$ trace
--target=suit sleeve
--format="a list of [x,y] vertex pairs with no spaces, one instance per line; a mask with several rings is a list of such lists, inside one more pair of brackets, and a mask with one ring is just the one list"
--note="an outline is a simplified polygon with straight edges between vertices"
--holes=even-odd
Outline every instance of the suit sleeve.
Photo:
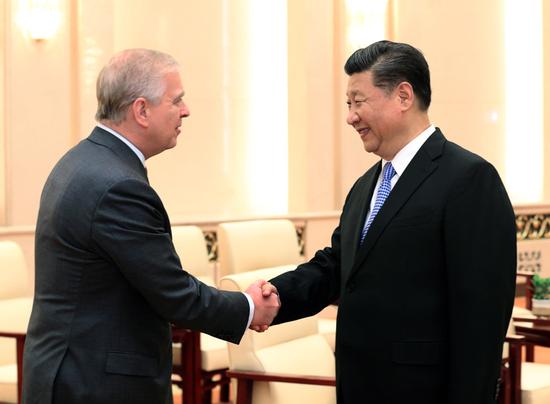
[[332,246],[318,251],[310,261],[299,266],[293,271],[289,271],[269,281],[277,287],[281,302],[281,307],[277,316],[274,321],[274,325],[314,315],[338,299],[340,286],[340,275],[338,254],[340,235],[338,227],[332,235]]
[[495,169],[489,163],[483,162],[473,166],[457,187],[446,208],[444,230],[449,298],[450,354],[450,368],[449,403],[493,403],[501,365],[503,342],[510,318],[515,294],[516,250],[516,237],[514,212],[502,183]]
[[169,225],[162,203],[155,192],[145,183],[135,180],[126,180],[115,184],[103,195],[97,206],[92,223],[91,238],[102,255],[108,260],[112,261],[128,281],[149,303],[166,320],[186,328],[198,330],[235,343],[239,342],[245,330],[249,314],[249,305],[245,296],[239,292],[220,291],[203,283],[183,270],[167,229]]
[[[274,324],[287,322],[314,315],[330,304],[334,303],[340,298],[341,280],[341,218],[340,224],[334,231],[331,237],[331,246],[318,251],[311,260],[297,267],[295,271],[290,271],[270,280],[278,289],[281,302],[281,307],[277,316],[274,320]],[[359,179],[349,192],[344,205],[343,211],[345,212],[350,198],[357,186]]]

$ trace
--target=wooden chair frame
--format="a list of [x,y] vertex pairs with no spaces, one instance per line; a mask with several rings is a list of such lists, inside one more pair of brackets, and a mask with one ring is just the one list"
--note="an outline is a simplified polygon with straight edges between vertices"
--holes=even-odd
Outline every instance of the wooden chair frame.
[[212,390],[220,385],[220,399],[223,401],[229,401],[229,390],[230,380],[226,374],[227,368],[205,371],[202,368],[200,341],[200,332],[172,326],[172,342],[181,344],[181,356],[180,365],[173,365],[171,374],[179,376],[179,380],[172,377],[172,383],[176,385],[182,389],[182,402],[185,404],[210,404],[212,400]]
[[229,370],[226,373],[229,378],[233,378],[237,380],[237,391],[236,404],[251,404],[252,399],[253,385],[254,381],[277,382],[304,384],[330,386],[336,386],[336,381],[334,377],[303,375],[296,375],[277,373],[258,372],[250,371]]

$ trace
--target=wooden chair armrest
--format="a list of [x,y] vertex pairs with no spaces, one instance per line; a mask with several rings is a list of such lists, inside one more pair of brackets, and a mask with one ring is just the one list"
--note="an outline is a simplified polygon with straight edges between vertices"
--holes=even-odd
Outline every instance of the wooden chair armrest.
[[236,404],[251,404],[252,398],[253,382],[255,381],[292,383],[316,385],[333,386],[337,385],[334,377],[303,375],[275,373],[249,371],[229,370],[225,372],[229,378],[234,378],[238,380],[237,391]]
[[525,343],[525,336],[521,335],[507,335],[505,338],[505,342],[511,343],[514,344],[521,344]]
[[250,371],[228,370],[226,373],[228,377],[240,380],[242,379],[259,381],[280,382],[303,384],[335,386],[336,382],[334,377],[324,376],[300,375],[293,374],[275,373]]
[[534,325],[550,326],[550,318],[541,318],[521,317],[513,317],[513,321],[520,323],[531,323]]

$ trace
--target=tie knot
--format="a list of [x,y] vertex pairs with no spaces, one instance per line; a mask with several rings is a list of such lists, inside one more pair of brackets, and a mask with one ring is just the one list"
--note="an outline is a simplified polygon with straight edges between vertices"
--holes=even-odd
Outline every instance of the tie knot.
[[390,181],[396,173],[391,163],[392,162],[388,162],[384,165],[383,172],[383,177],[384,181]]

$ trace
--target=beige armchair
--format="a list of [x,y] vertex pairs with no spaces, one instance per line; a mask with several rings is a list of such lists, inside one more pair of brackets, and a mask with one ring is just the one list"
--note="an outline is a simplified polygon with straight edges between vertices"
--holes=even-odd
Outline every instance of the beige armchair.
[[[228,344],[230,363],[229,375],[238,381],[237,399],[236,404],[301,404],[305,403],[328,404],[336,404],[335,379],[335,363],[333,351],[325,338],[318,333],[317,320],[314,316],[288,323],[274,326],[264,333],[258,333],[248,330],[239,345]],[[224,276],[220,281],[220,289],[244,291],[256,279],[269,279],[285,271],[284,266]]]
[[182,263],[183,269],[190,273],[205,283],[212,286],[216,285],[214,265],[209,260],[205,241],[203,233],[200,227],[191,225],[185,226],[174,226],[172,229],[172,241],[176,251]]
[[[227,275],[234,274],[268,268],[276,268],[284,270],[292,270],[305,259],[300,254],[295,226],[290,220],[284,219],[262,220],[221,223],[217,228],[219,266],[220,278]],[[324,318],[317,315],[317,322],[318,332],[324,336],[334,352],[336,325],[335,316],[328,316],[333,318]]]
[[28,282],[28,273],[23,253],[19,245],[11,241],[0,241],[0,248],[0,372],[0,402],[11,403],[19,402],[22,382],[22,360],[24,339],[32,307],[32,299]]
[[219,272],[220,278],[227,275],[255,270],[262,268],[281,266],[286,265],[294,268],[303,261],[299,248],[294,224],[290,220],[282,219],[275,220],[260,220],[220,223],[217,230],[218,248]]
[[[229,395],[229,380],[224,373],[229,364],[226,342],[206,334],[198,333],[190,333],[183,330],[174,329],[173,362],[174,383],[183,388],[185,397],[194,397],[190,401],[197,403],[210,403],[212,388],[221,387],[221,399],[227,402]],[[196,226],[173,226],[172,231],[172,237],[173,243],[182,263],[184,269],[205,283],[211,286],[215,286],[215,275],[213,265],[209,260],[205,240],[202,230]],[[189,392],[189,385],[193,385],[193,392]],[[190,376],[194,376],[196,380],[189,381]]]

